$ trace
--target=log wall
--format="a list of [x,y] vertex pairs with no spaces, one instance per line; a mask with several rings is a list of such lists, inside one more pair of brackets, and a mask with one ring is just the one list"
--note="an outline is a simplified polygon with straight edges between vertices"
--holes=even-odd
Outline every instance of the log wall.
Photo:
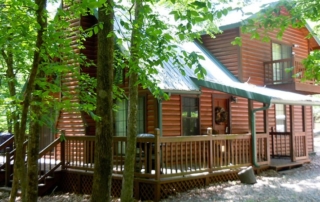
[[250,34],[239,33],[242,39],[242,44],[240,53],[241,57],[242,71],[242,80],[246,81],[250,78],[249,83],[262,86],[264,85],[264,69],[263,62],[272,61],[272,42],[276,42],[286,44],[291,46],[294,44],[298,45],[298,47],[293,47],[292,50],[295,53],[294,56],[300,58],[306,58],[309,52],[308,47],[308,41],[305,35],[302,30],[292,28],[288,28],[284,33],[282,40],[277,39],[276,35],[276,31],[270,32],[271,42],[264,42],[257,40],[251,39]]
[[239,55],[239,47],[237,46],[232,45],[231,43],[235,38],[239,36],[239,28],[235,28],[233,29],[224,31],[223,34],[219,34],[215,36],[216,38],[212,38],[208,35],[202,35],[201,39],[205,48],[216,58],[232,73],[241,80],[241,72],[239,72],[239,69],[241,65]]
[[[64,73],[61,77],[62,94],[61,99],[63,101],[69,100],[71,104],[76,104],[80,102],[79,95],[78,86],[79,88],[79,82],[77,74],[81,71],[79,66],[72,58],[68,58],[65,62],[71,68],[69,72]],[[65,131],[66,135],[85,135],[85,129],[81,113],[76,107],[72,107],[70,110],[63,109],[60,111],[57,123],[57,129]],[[76,17],[76,18],[66,20],[70,23],[70,28],[65,32],[66,36],[65,37],[72,40],[71,47],[75,53],[80,53],[79,43],[78,42],[80,39],[80,33],[81,19]],[[64,9],[68,9],[68,6],[64,5]]]

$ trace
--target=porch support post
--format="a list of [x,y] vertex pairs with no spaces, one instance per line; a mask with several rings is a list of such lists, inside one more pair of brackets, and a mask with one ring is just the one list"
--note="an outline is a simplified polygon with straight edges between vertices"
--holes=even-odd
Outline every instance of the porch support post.
[[161,160],[162,162],[161,155],[161,150],[160,143],[161,145],[160,138],[160,130],[161,129],[157,128],[155,130],[155,177],[154,194],[154,201],[160,201],[160,191],[161,187],[160,182],[160,178]]
[[256,151],[256,126],[255,113],[258,111],[266,110],[270,108],[271,107],[271,103],[266,103],[266,106],[265,106],[261,108],[257,108],[255,109],[249,108],[250,118],[250,123],[252,139],[252,164],[256,167],[261,167],[258,164],[257,160]]
[[212,173],[213,161],[213,143],[212,132],[212,128],[210,127],[208,128],[207,129],[207,135],[210,137],[209,142],[209,160],[208,165],[209,169],[209,173]]
[[[269,165],[270,163],[270,145],[269,136],[270,138],[269,134],[270,130],[269,132],[269,114],[268,110],[264,110],[264,131],[267,135],[266,147],[267,159]],[[266,106],[266,104],[263,105]]]
[[294,162],[296,161],[295,148],[295,138],[294,121],[294,106],[292,105],[290,105],[290,129],[291,133],[290,138],[290,151],[291,161]]
[[159,123],[158,127],[160,136],[161,136],[163,135],[162,130],[162,100],[160,99],[158,99],[158,125]]
[[65,156],[66,156],[65,152],[65,148],[66,144],[65,145],[66,139],[65,134],[65,130],[62,130],[61,133],[61,135],[65,136],[63,137],[63,141],[61,141],[60,153],[61,165],[61,169],[64,170],[65,168]]

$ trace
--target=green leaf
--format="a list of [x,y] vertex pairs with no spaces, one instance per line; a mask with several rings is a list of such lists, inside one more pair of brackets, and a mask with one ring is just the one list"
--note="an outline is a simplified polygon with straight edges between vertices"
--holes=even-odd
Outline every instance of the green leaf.
[[99,31],[99,30],[98,26],[94,26],[94,32],[96,35]]

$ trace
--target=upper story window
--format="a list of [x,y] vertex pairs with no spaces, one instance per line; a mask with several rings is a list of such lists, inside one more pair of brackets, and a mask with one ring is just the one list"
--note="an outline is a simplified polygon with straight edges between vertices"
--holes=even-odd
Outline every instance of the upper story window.
[[182,118],[183,126],[182,124],[183,130],[183,134],[184,136],[193,135],[198,135],[200,134],[199,129],[199,98],[191,97],[183,97],[182,102]]
[[272,59],[275,60],[287,59],[292,57],[292,46],[291,46],[284,44],[277,43],[273,42],[272,45]]
[[292,77],[292,72],[289,72],[285,69],[292,67],[292,46],[287,45],[273,42],[272,45],[272,50],[273,70],[273,78],[274,84],[285,83],[291,81]]

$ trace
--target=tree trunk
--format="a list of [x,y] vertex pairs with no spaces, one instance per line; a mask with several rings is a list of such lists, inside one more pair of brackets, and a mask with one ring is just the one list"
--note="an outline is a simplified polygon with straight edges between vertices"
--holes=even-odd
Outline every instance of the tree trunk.
[[100,8],[98,12],[99,18],[99,22],[103,24],[103,29],[98,32],[98,54],[97,77],[97,104],[96,113],[100,118],[96,125],[95,155],[94,156],[94,175],[91,200],[94,202],[102,201],[101,202],[111,201],[111,190],[112,172],[113,160],[112,156],[113,148],[113,110],[113,66],[114,40],[112,36],[107,37],[108,34],[113,31],[113,0],[107,0],[106,4]]
[[[28,141],[28,146],[27,157],[28,155],[27,164],[27,178],[26,201],[30,202],[34,201],[36,202],[38,198],[38,164],[39,148],[40,130],[41,126],[39,122],[42,119],[41,106],[39,104],[33,105],[31,105],[30,112],[32,119],[30,122],[30,127]],[[34,94],[31,100],[35,103],[42,103],[42,99],[40,95]],[[43,71],[40,71],[39,75],[38,73],[38,78],[40,79],[45,77]],[[40,86],[36,85],[34,89],[40,91],[42,90]]]
[[140,28],[141,30],[142,20],[143,16],[140,14],[140,10],[143,3],[139,0],[135,0],[135,17],[133,23],[133,29],[131,37],[130,58],[129,67],[130,71],[129,78],[129,97],[128,116],[128,120],[127,127],[128,125],[127,141],[123,177],[121,193],[121,201],[127,202],[134,201],[133,196],[134,170],[136,150],[137,123],[138,99],[138,84],[137,86],[138,79],[138,75],[137,70],[139,62],[139,58],[137,54],[139,48],[137,39],[138,39]]
[[40,61],[41,57],[41,52],[42,46],[44,42],[43,37],[44,31],[45,33],[46,23],[45,18],[46,0],[35,0],[35,2],[38,7],[36,13],[37,23],[39,24],[39,28],[37,32],[36,46],[33,57],[32,66],[24,95],[21,118],[20,125],[19,129],[15,135],[16,153],[15,157],[14,172],[16,173],[14,176],[14,181],[13,186],[11,191],[10,202],[15,201],[16,192],[17,190],[18,180],[20,180],[21,190],[22,193],[21,198],[22,202],[26,202],[26,169],[24,165],[24,157],[25,152],[23,146],[23,142],[25,139],[25,134],[28,114],[29,108],[31,101],[31,93],[33,92],[34,82],[37,74]]

